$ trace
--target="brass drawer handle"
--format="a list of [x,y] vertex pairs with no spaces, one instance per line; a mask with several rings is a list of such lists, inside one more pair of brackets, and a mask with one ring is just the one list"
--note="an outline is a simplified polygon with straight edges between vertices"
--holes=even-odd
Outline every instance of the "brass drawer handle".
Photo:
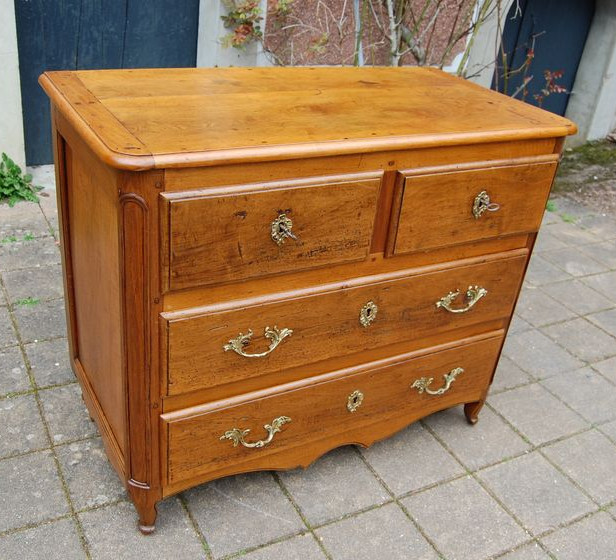
[[452,313],[463,313],[467,312],[482,298],[487,295],[488,292],[485,288],[477,286],[469,286],[466,292],[466,297],[467,303],[464,307],[458,308],[452,308],[451,306],[453,302],[458,296],[460,293],[460,289],[449,293],[436,302],[436,308],[442,308]]
[[494,212],[500,210],[500,205],[496,203],[491,202],[489,194],[484,190],[476,196],[473,203],[472,212],[475,219],[479,219],[483,213],[487,211]]
[[274,419],[271,424],[265,424],[264,428],[268,433],[268,437],[263,440],[259,440],[255,442],[246,442],[244,437],[248,435],[251,429],[246,429],[242,430],[238,428],[233,428],[224,433],[220,438],[220,440],[228,439],[233,442],[233,446],[236,447],[241,443],[243,447],[252,448],[262,448],[268,445],[273,439],[275,434],[281,431],[281,427],[285,424],[291,422],[291,418],[285,416],[281,416]]
[[293,221],[284,213],[280,213],[276,219],[271,224],[271,238],[277,245],[281,246],[287,237],[297,241],[298,237],[292,233]]
[[433,378],[429,377],[422,377],[414,381],[410,388],[417,389],[419,394],[422,394],[425,390],[426,394],[438,396],[442,395],[448,391],[458,375],[463,374],[464,369],[460,367],[456,367],[448,373],[443,375],[445,382],[444,386],[436,390],[430,390],[429,385],[433,382]]
[[286,328],[279,329],[275,326],[271,329],[268,325],[265,329],[264,336],[271,341],[268,350],[260,353],[249,354],[244,351],[244,347],[248,346],[253,335],[253,331],[250,328],[246,334],[240,333],[236,338],[229,340],[229,342],[223,346],[224,351],[233,351],[242,356],[250,358],[259,358],[264,357],[270,354],[285,338],[289,337],[293,334],[293,330]]

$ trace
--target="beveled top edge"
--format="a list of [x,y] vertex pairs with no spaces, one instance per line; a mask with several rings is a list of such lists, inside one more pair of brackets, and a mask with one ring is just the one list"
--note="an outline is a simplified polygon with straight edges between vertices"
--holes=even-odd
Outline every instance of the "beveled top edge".
[[[576,125],[567,119],[546,112],[495,92],[489,93],[522,105],[525,110],[546,113],[550,124],[530,124],[527,128],[519,127],[508,129],[459,132],[449,132],[442,134],[418,134],[386,136],[251,146],[168,153],[155,153],[126,127],[84,84],[79,76],[88,73],[121,72],[117,70],[63,71],[46,72],[40,76],[39,82],[56,107],[84,139],[97,156],[109,166],[122,170],[139,171],[151,169],[193,167],[272,161],[350,154],[417,149],[441,146],[450,146],[565,137],[578,131]],[[229,69],[157,69],[153,70],[126,70],[131,73],[148,72],[177,72],[181,73],[223,71]],[[450,76],[434,68],[403,68],[407,72],[426,73]],[[485,88],[464,80],[459,80],[460,87],[476,88],[485,94]],[[382,73],[400,69],[377,69]],[[325,70],[317,67],[316,72]]]

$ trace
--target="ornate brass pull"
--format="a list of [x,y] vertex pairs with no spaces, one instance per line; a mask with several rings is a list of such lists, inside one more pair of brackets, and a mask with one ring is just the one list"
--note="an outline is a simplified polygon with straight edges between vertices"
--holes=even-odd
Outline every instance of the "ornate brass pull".
[[360,407],[362,403],[364,398],[364,394],[359,390],[355,390],[350,394],[348,395],[347,402],[347,410],[352,413],[356,411]]
[[425,390],[426,394],[438,396],[442,395],[448,391],[458,375],[463,374],[464,369],[460,367],[456,367],[448,373],[443,375],[445,382],[444,386],[436,390],[432,390],[428,387],[433,381],[433,377],[422,377],[414,381],[411,387],[418,390],[419,394],[422,394]]
[[487,211],[494,212],[500,210],[500,205],[496,203],[491,202],[489,194],[484,190],[476,196],[473,203],[472,212],[475,219],[479,219],[483,213]]
[[375,320],[378,312],[378,306],[372,301],[368,301],[360,310],[359,320],[361,325],[366,328]]
[[233,428],[224,433],[220,438],[220,440],[228,439],[233,442],[233,446],[236,447],[241,443],[244,447],[251,448],[262,448],[268,445],[273,439],[275,434],[281,431],[281,427],[285,424],[291,422],[291,418],[285,416],[281,416],[274,419],[271,424],[265,424],[264,428],[268,433],[268,437],[263,440],[259,440],[255,442],[246,442],[244,438],[250,433],[250,429],[246,429],[242,430],[238,428]]
[[265,329],[264,336],[271,341],[268,350],[260,353],[249,354],[244,351],[244,347],[248,346],[253,335],[253,332],[250,328],[246,334],[240,333],[236,338],[229,340],[229,342],[223,346],[224,351],[233,351],[242,356],[250,358],[260,358],[269,355],[285,338],[289,337],[293,334],[293,330],[286,328],[279,329],[275,326],[271,329],[268,325]]
[[466,292],[466,297],[467,303],[464,307],[455,309],[451,307],[453,301],[457,298],[460,293],[460,289],[449,293],[436,302],[436,308],[442,308],[452,313],[463,313],[467,312],[482,298],[487,295],[488,292],[485,288],[477,286],[469,286]]
[[298,237],[292,233],[293,221],[284,213],[280,213],[276,219],[271,223],[271,235],[272,239],[277,245],[281,246],[287,237],[297,241]]

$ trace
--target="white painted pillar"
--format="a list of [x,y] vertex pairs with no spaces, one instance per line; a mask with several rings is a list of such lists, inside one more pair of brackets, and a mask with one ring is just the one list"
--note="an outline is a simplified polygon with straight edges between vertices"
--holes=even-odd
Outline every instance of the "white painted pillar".
[[[266,66],[271,65],[260,44],[254,43],[250,45],[244,50],[237,49],[232,47],[224,48],[221,42],[222,37],[231,31],[225,28],[221,16],[227,12],[220,0],[200,0],[197,54],[197,67],[226,66]],[[263,17],[261,28],[265,31],[265,20],[267,8],[267,0],[261,0],[261,6]]]
[[[465,75],[472,81],[488,88],[491,87],[495,66],[495,62],[498,56],[500,45],[500,41],[498,24],[499,16],[501,23],[501,32],[506,22],[506,17],[514,0],[504,0],[501,4],[500,16],[496,8],[476,32],[466,67]],[[484,0],[478,0],[482,4]],[[496,5],[495,0],[491,2]]]
[[578,145],[590,140],[605,138],[616,125],[616,0],[597,0],[595,13],[576,76],[565,115],[578,125],[579,132],[568,140],[568,145]]
[[14,4],[14,0],[0,0],[0,153],[4,152],[25,170],[25,153],[22,109],[19,70],[19,65]]

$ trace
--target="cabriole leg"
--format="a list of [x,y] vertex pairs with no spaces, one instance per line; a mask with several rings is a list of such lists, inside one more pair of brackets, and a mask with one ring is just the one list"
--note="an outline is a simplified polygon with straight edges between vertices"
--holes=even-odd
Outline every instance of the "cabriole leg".
[[472,426],[478,422],[478,415],[485,402],[484,400],[471,403],[466,403],[464,406],[464,412],[467,420]]

